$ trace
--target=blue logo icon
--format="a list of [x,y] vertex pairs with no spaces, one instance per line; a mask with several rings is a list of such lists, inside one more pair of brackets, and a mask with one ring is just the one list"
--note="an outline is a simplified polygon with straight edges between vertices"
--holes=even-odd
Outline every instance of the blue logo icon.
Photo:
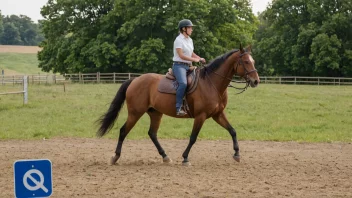
[[15,195],[18,198],[22,198],[47,197],[51,196],[52,192],[52,165],[50,160],[41,159],[39,160],[19,160],[14,163],[14,173]]

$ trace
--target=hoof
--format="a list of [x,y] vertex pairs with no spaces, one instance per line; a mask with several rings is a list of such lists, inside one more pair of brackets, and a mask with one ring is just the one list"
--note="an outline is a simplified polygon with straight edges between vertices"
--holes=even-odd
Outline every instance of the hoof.
[[182,165],[185,166],[191,166],[191,164],[188,160],[187,162],[182,162]]
[[119,158],[119,157],[115,155],[116,156],[111,157],[110,164],[111,165],[115,165],[117,161]]
[[234,155],[233,157],[235,161],[240,162],[240,156],[236,156]]
[[167,156],[163,158],[163,162],[166,163],[172,163],[172,160]]

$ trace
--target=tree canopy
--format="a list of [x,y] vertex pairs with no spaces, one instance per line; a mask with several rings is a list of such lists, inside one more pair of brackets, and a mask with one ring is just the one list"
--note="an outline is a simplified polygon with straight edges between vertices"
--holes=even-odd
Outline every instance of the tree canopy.
[[185,18],[190,19],[196,26],[192,35],[196,53],[209,60],[234,48],[238,48],[240,43],[245,44],[253,43],[253,36],[257,28],[258,19],[252,14],[250,0],[194,0],[190,1],[182,0],[79,0],[72,1],[58,0],[49,0],[47,4],[42,8],[41,13],[45,19],[43,23],[43,32],[46,39],[41,45],[43,49],[38,55],[40,66],[43,70],[63,73],[71,72],[162,72],[172,65],[172,53],[173,41],[179,33],[177,27],[179,21]]
[[264,75],[286,75],[309,76],[352,76],[352,4],[350,0],[292,0],[288,1],[284,0],[274,0],[268,9],[259,16],[260,24],[259,28],[256,34],[256,41],[255,58],[257,62],[257,66]]
[[0,11],[0,39],[2,37],[3,31],[3,23],[2,19],[1,10]]
[[39,44],[44,38],[40,31],[40,24],[33,23],[30,18],[24,15],[16,16],[18,15],[2,16],[0,11],[0,44],[9,45],[39,45]]
[[195,47],[195,52],[209,61],[214,58],[232,49],[239,47],[240,43],[244,45],[253,44],[253,55],[260,75],[313,76],[337,76],[352,77],[352,4],[350,0],[273,0],[266,10],[257,17],[253,15],[250,0],[135,0],[48,0],[47,4],[42,8],[41,13],[44,19],[37,24],[33,23],[29,17],[22,15],[0,16],[0,44],[17,45],[36,45],[41,41],[40,45],[44,49],[38,53],[39,66],[42,70],[47,72],[51,71],[61,73],[92,72],[154,72],[159,73],[164,72],[172,65],[173,41],[179,33],[177,28],[178,22],[182,19],[189,19],[196,25],[192,35]]

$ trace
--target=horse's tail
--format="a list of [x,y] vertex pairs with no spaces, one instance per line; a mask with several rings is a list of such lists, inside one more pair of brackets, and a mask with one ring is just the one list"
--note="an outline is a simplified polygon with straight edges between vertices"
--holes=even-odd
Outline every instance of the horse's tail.
[[133,79],[131,79],[124,82],[119,89],[108,110],[108,111],[97,120],[101,125],[99,129],[96,134],[99,137],[101,137],[107,133],[113,126],[118,116],[120,111],[123,106],[126,96],[126,92]]

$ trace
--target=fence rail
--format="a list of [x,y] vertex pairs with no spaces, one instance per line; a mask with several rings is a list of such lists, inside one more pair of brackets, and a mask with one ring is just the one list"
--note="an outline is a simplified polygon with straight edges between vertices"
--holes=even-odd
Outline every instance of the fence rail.
[[[55,84],[62,83],[66,81],[65,77],[61,75],[41,75],[36,74],[32,75],[27,75],[27,80],[28,84]],[[4,85],[13,84],[11,85],[21,84],[23,83],[23,79],[24,75],[4,75],[0,76],[0,85]]]
[[[122,83],[128,79],[142,75],[138,73],[101,73],[83,73],[71,74],[57,75],[53,74],[41,75],[36,74],[32,75],[28,75],[28,84],[52,84],[75,83]],[[352,85],[352,78],[328,77],[303,77],[295,76],[273,77],[267,77],[265,76],[260,78],[261,83],[268,84],[295,84],[318,85]],[[23,75],[13,75],[11,76],[0,76],[0,85],[14,84],[23,84]],[[238,78],[234,78],[232,82],[243,82]]]
[[143,74],[135,73],[101,73],[97,72],[99,73],[89,73],[81,74],[83,73],[75,74],[65,74],[64,76],[66,79],[67,80],[71,82],[86,83],[121,83],[129,79],[139,76]]
[[[23,91],[12,92],[0,93],[0,95],[4,95],[17,94],[23,94],[23,104],[27,104],[28,102],[28,77],[26,76],[22,76],[21,83],[22,85],[23,83]],[[17,79],[16,77],[16,81],[17,83]]]
[[324,77],[303,77],[291,76],[288,76],[284,77],[261,77],[261,83],[270,84],[302,84],[321,85],[352,85],[352,78],[344,78]]

